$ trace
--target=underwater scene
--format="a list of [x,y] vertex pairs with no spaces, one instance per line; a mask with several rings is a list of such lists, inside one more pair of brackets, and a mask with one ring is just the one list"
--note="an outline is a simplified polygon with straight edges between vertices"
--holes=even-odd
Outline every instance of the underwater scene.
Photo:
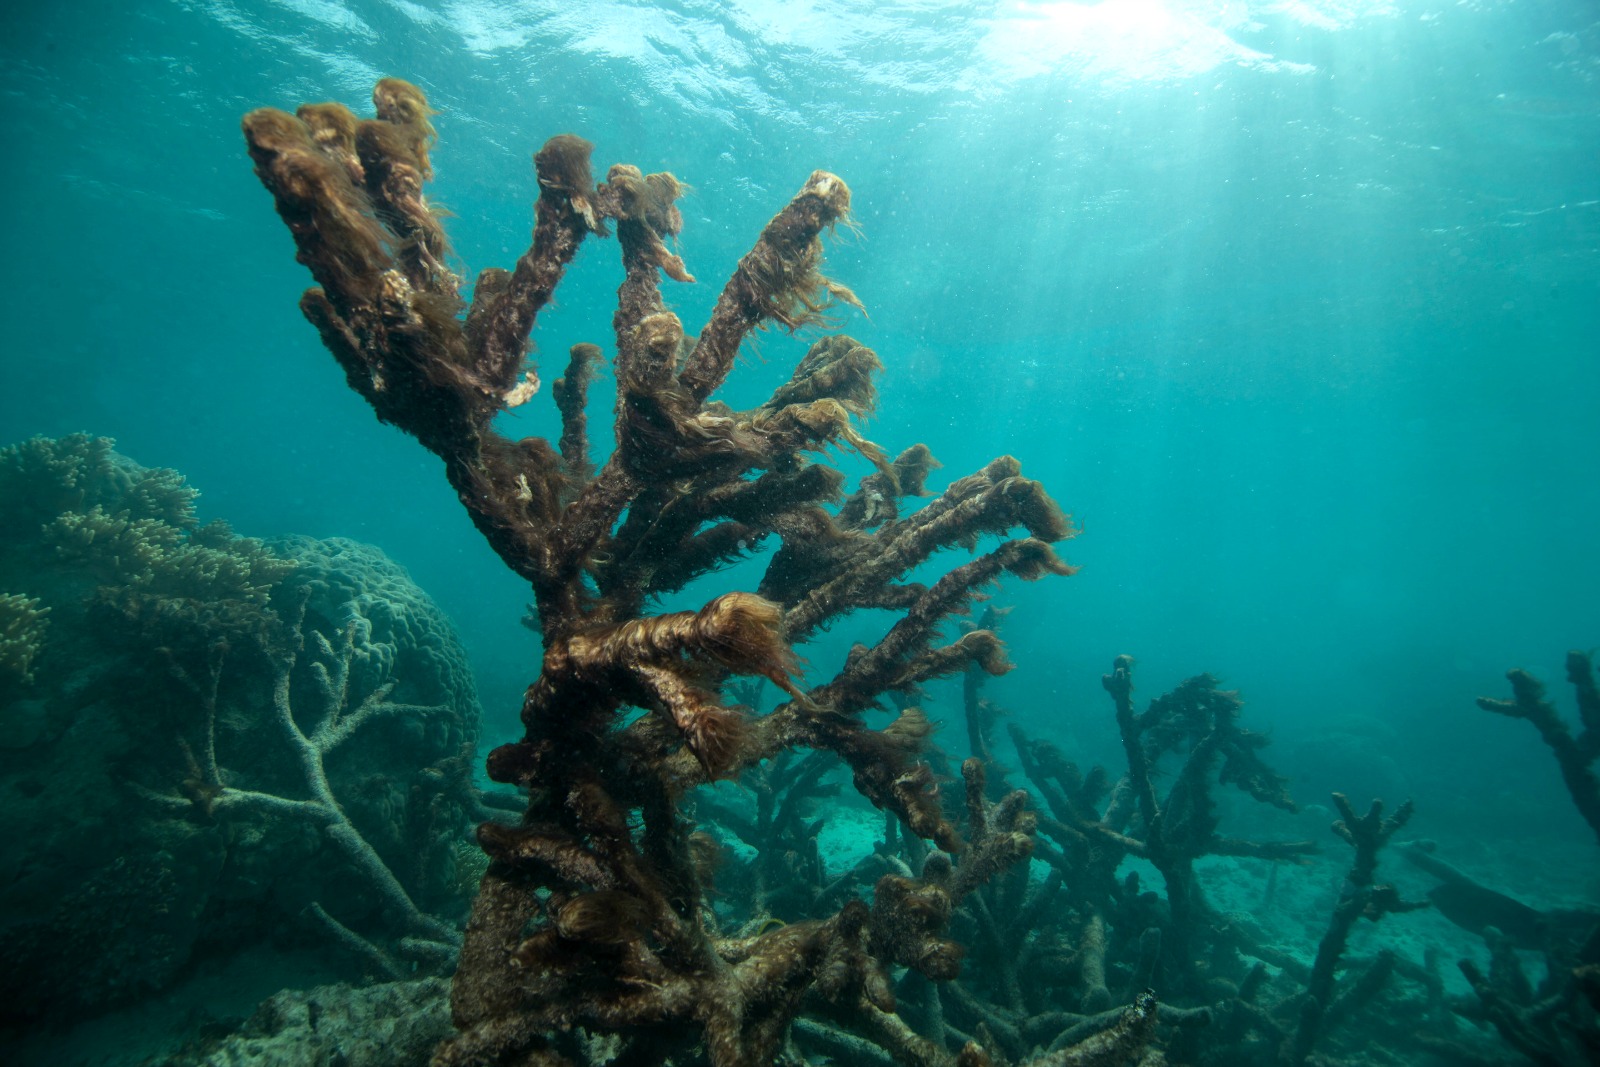
[[7,5],[0,22],[7,341],[0,348],[0,1064],[125,1067],[1576,1067],[1600,1063],[1600,16],[1593,0],[890,0],[65,0]]

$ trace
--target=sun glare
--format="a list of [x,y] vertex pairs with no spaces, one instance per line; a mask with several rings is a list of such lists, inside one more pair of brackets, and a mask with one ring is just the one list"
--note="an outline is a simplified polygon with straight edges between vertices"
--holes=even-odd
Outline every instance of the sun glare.
[[1303,73],[1311,68],[1285,62],[1240,40],[1261,25],[1257,18],[1271,16],[1325,29],[1339,27],[1356,18],[1389,10],[1389,4],[1293,1],[1264,4],[1184,2],[1180,0],[1103,0],[1093,3],[1070,0],[1022,0],[999,8],[979,52],[993,76],[1006,81],[1059,73],[1077,73],[1105,82],[1143,82],[1173,80],[1201,74],[1225,65]]

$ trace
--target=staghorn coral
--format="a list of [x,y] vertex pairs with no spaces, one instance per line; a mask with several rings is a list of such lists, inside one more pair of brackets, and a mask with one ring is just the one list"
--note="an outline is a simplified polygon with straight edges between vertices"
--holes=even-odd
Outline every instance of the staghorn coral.
[[[244,776],[233,772],[225,779],[216,754],[216,694],[227,655],[219,649],[212,657],[209,677],[198,681],[175,667],[200,700],[204,713],[201,751],[196,755],[185,740],[191,770],[177,796],[134,785],[142,797],[180,812],[192,806],[207,820],[255,819],[265,822],[304,822],[315,828],[343,854],[348,865],[375,895],[403,935],[397,945],[406,955],[438,967],[447,964],[460,942],[457,930],[419,908],[403,884],[349,816],[330,783],[327,767],[330,757],[372,722],[384,718],[418,719],[451,713],[450,707],[412,705],[388,700],[398,682],[389,679],[371,688],[352,683],[352,666],[358,662],[357,624],[349,622],[337,647],[319,630],[305,628],[303,614],[290,628],[310,649],[291,644],[267,650],[271,664],[271,712],[280,745],[286,748],[301,771],[297,791],[310,795],[301,798],[237,784]],[[336,939],[392,980],[409,973],[390,953],[330,915],[318,899],[307,902],[308,913]],[[309,659],[315,711],[309,714],[299,708],[293,694],[296,668],[302,659]]]
[[[963,719],[966,726],[968,750],[991,766],[998,767],[998,762],[994,754],[994,725],[1005,712],[993,702],[982,695],[990,675],[977,664],[969,664],[963,674],[962,682],[963,700]],[[962,627],[965,632],[984,631],[998,633],[1001,623],[1011,609],[988,604],[976,621],[963,620]]]
[[41,526],[64,514],[85,514],[97,506],[109,514],[126,513],[131,520],[151,520],[170,527],[189,529],[195,527],[194,501],[199,494],[175,470],[144,467],[116,453],[112,439],[78,433],[55,439],[39,437],[0,450],[0,486],[9,505],[0,516],[0,539],[9,544],[33,537]]
[[71,572],[98,616],[125,620],[146,632],[153,645],[204,658],[203,647],[184,644],[199,635],[200,644],[216,639],[246,639],[274,625],[268,606],[272,588],[295,570],[295,560],[276,555],[257,539],[237,537],[225,521],[198,522],[193,505],[199,494],[174,470],[141,466],[115,453],[112,440],[76,434],[59,439],[36,438],[0,451],[0,494],[16,504],[0,523],[0,571],[28,566],[42,546],[55,570]]
[[[1193,877],[1193,861],[1206,854],[1250,855],[1288,858],[1312,850],[1308,843],[1259,844],[1220,837],[1209,780],[1216,764],[1218,783],[1235,785],[1258,801],[1292,812],[1296,809],[1285,788],[1286,780],[1267,767],[1256,754],[1268,739],[1235,725],[1241,703],[1236,694],[1220,690],[1210,675],[1195,676],[1152,703],[1144,714],[1135,714],[1132,704],[1132,657],[1119,656],[1101,683],[1115,704],[1117,722],[1129,770],[1115,792],[1104,822],[1117,831],[1137,817],[1143,828],[1138,852],[1157,868],[1166,883],[1170,920],[1164,930],[1164,958],[1184,984],[1194,985],[1193,962],[1199,957],[1193,939],[1199,935],[1206,907]],[[1189,748],[1165,799],[1158,798],[1151,778],[1162,756]]]
[[853,871],[829,872],[817,840],[828,816],[817,810],[820,801],[837,799],[844,785],[833,772],[838,763],[826,752],[797,753],[787,750],[746,772],[739,778],[739,790],[706,791],[694,797],[692,815],[702,828],[716,827],[726,838],[740,842],[751,855],[747,861],[709,836],[705,841],[711,866],[701,875],[719,900],[737,901],[740,916],[756,930],[768,922],[821,917],[838,907],[844,897],[862,884]]
[[[1046,877],[1024,878],[1017,868],[984,886],[950,928],[970,949],[965,962],[974,973],[926,992],[907,987],[919,1025],[958,1035],[977,1034],[1017,1062],[1028,1062],[1029,1050],[1048,1043],[1054,1051],[1110,1024],[1148,988],[1159,996],[1154,1056],[1198,1067],[1283,1067],[1286,1063],[1410,1064],[1421,1049],[1445,1062],[1499,1063],[1456,1021],[1435,952],[1419,963],[1389,948],[1359,959],[1344,958],[1355,921],[1413,909],[1393,888],[1375,884],[1376,851],[1405,821],[1375,813],[1361,819],[1338,797],[1345,818],[1335,828],[1358,852],[1312,957],[1286,950],[1247,915],[1221,913],[1206,902],[1196,861],[1208,855],[1273,860],[1268,896],[1280,865],[1309,863],[1310,842],[1250,842],[1222,834],[1216,784],[1232,784],[1254,801],[1292,811],[1281,777],[1260,759],[1265,739],[1238,724],[1241,701],[1204,675],[1189,679],[1139,712],[1133,707],[1132,660],[1119,656],[1103,683],[1115,705],[1128,771],[1115,781],[1099,767],[1084,772],[1048,743],[1032,740],[1014,723],[1009,725],[1019,761],[1041,810],[1033,860],[1046,866]],[[1143,887],[1137,866],[1147,863],[1162,876],[1164,895]],[[1172,945],[1186,945],[1186,956],[1174,957]]]
[[1487,974],[1473,960],[1460,960],[1457,965],[1471,987],[1475,1001],[1456,1007],[1464,1017],[1489,1023],[1508,1045],[1532,1063],[1554,1067],[1574,1067],[1593,1063],[1600,1046],[1600,972],[1593,960],[1600,948],[1593,935],[1581,953],[1588,963],[1570,953],[1547,955],[1545,974],[1536,982],[1530,979],[1511,939],[1491,927],[1483,935],[1491,957]]
[[[940,627],[1000,577],[1071,573],[1049,546],[1074,532],[1052,500],[1006,456],[907,513],[900,502],[920,494],[933,458],[920,446],[892,461],[853,424],[872,409],[878,356],[847,336],[820,339],[768,401],[742,412],[712,400],[752,329],[816,324],[855,295],[821,273],[823,232],[848,221],[850,191],[837,176],[816,171],[740,262],[695,338],[663,304],[659,278],[692,279],[665,243],[681,229],[676,178],[618,165],[594,183],[588,141],[562,134],[534,155],[540,190],[532,246],[511,271],[482,271],[468,304],[444,262],[449,247],[419,184],[430,175],[428,106],[414,86],[387,78],[374,91],[377,119],[359,120],[338,105],[251,112],[243,122],[250,154],[315,281],[300,307],[372,409],[439,455],[469,514],[503,561],[531,584],[545,655],[522,708],[525,737],[490,754],[490,777],[529,792],[520,825],[484,824],[478,836],[489,857],[452,991],[458,1037],[439,1051],[437,1064],[557,1063],[574,1054],[574,1027],[623,1035],[622,1061],[665,1058],[699,1043],[717,1066],[771,1063],[801,1010],[817,1011],[911,1062],[949,1063],[949,1055],[904,1027],[885,978],[886,959],[907,960],[947,975],[956,952],[940,935],[941,896],[958,898],[1024,855],[1021,804],[1011,799],[995,833],[965,841],[942,809],[931,771],[920,759],[927,721],[908,713],[882,731],[862,719],[883,697],[977,664],[993,674],[1009,669],[996,635],[981,628],[944,644]],[[709,912],[681,797],[693,785],[732,776],[800,746],[831,754],[850,768],[857,790],[957,859],[950,872],[844,905],[836,914],[742,937],[723,934]],[[555,393],[564,426],[560,443],[500,437],[493,416],[534,396],[540,383],[525,361],[529,332],[582,242],[615,229],[625,271],[615,311],[616,449],[601,463],[591,457],[582,409],[596,350],[578,345]],[[861,607],[893,608],[900,618],[875,645],[855,647],[831,680],[803,685],[790,646]],[[651,601],[772,541],[777,545],[756,593],[724,593],[699,610],[648,616]],[[905,577],[942,549],[1026,529],[925,587]],[[788,700],[760,717],[723,701],[724,684],[739,675],[771,680]],[[834,446],[856,451],[877,469],[837,511],[843,476],[809,458]],[[986,1062],[974,1046],[960,1062]]]
[[[1600,1010],[1594,983],[1600,952],[1600,916],[1591,911],[1540,911],[1481,884],[1435,855],[1434,842],[1413,842],[1401,852],[1406,859],[1441,881],[1429,894],[1430,901],[1451,921],[1481,936],[1490,955],[1487,974],[1475,960],[1462,959],[1456,964],[1474,995],[1450,1005],[1463,1018],[1491,1026],[1506,1042],[1533,1063],[1563,1065],[1590,1062],[1600,1047]],[[1518,950],[1543,955],[1543,977],[1530,977]]]
[[[1482,936],[1489,953],[1488,972],[1470,958],[1456,963],[1472,992],[1472,999],[1452,1005],[1462,1017],[1491,1026],[1509,1046],[1532,1063],[1557,1067],[1593,1062],[1600,1051],[1600,929],[1594,912],[1542,912],[1484,886],[1432,855],[1430,847],[1412,846],[1405,857],[1442,881],[1429,896],[1450,919]],[[1507,672],[1514,699],[1478,698],[1482,710],[1531,722],[1552,752],[1574,807],[1600,836],[1600,783],[1592,766],[1600,751],[1600,693],[1596,690],[1591,654],[1573,650],[1565,656],[1566,675],[1575,693],[1581,728],[1575,735],[1545,696],[1542,682],[1518,668]],[[1543,977],[1531,979],[1517,950],[1540,952],[1544,958]]]

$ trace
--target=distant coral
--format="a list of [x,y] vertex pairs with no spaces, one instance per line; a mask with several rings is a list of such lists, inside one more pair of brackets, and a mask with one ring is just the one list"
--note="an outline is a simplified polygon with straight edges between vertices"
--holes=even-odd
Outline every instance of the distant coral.
[[36,438],[0,451],[0,494],[11,506],[0,523],[0,572],[20,570],[18,581],[34,580],[23,566],[25,561],[84,595],[97,609],[109,609],[135,623],[159,646],[203,635],[206,641],[227,635],[248,636],[270,624],[266,613],[272,587],[295,571],[295,560],[272,554],[259,540],[236,537],[226,522],[198,523],[193,505],[199,494],[174,470],[143,467],[115,453],[111,440],[75,434],[56,440]]
[[36,437],[0,451],[0,481],[8,506],[0,516],[0,542],[9,543],[35,534],[40,526],[64,514],[85,514],[97,507],[111,513],[124,512],[133,520],[153,520],[165,526],[188,530],[196,525],[193,503],[198,494],[174,470],[159,468],[145,468],[115,453],[112,439],[78,433],[56,439]]
[[[1487,973],[1474,959],[1460,959],[1456,965],[1471,987],[1476,1001],[1458,1009],[1464,1016],[1490,1024],[1508,1044],[1532,1062],[1547,1067],[1574,1067],[1595,1062],[1600,1053],[1600,913],[1542,913],[1478,884],[1420,849],[1408,856],[1445,882],[1435,893],[1452,906],[1452,917],[1481,935],[1490,955]],[[1515,668],[1507,673],[1514,699],[1478,698],[1480,709],[1530,722],[1550,750],[1576,810],[1600,837],[1600,780],[1593,765],[1600,756],[1600,703],[1591,654],[1572,649],[1565,657],[1566,674],[1576,699],[1579,728],[1575,734],[1546,698],[1543,684],[1529,672]],[[1517,949],[1541,951],[1543,978],[1530,979]]]
[[[452,851],[476,806],[469,770],[479,713],[466,657],[448,621],[397,565],[369,546],[291,537],[269,544],[195,518],[195,492],[175,471],[146,469],[115,453],[109,439],[75,435],[0,449],[0,492],[10,505],[0,520],[0,586],[27,591],[0,598],[7,660],[26,663],[32,684],[0,689],[0,865],[18,875],[0,890],[0,959],[5,975],[0,1020],[100,1006],[160,989],[196,951],[223,952],[266,938],[320,938],[358,967],[388,976],[447,966],[459,935],[452,924],[463,905]],[[37,641],[47,611],[51,640]]]

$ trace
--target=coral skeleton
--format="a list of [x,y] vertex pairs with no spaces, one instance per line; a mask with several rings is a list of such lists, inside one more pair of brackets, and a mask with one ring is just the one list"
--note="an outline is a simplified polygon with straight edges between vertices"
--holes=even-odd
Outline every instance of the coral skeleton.
[[[1444,881],[1437,893],[1446,900],[1470,903],[1474,930],[1482,936],[1491,956],[1487,973],[1473,959],[1458,960],[1458,968],[1472,989],[1475,1001],[1458,1009],[1466,1017],[1487,1022],[1511,1046],[1533,1063],[1562,1067],[1595,1062],[1600,1055],[1600,916],[1591,912],[1543,913],[1481,886],[1426,851],[1408,851],[1407,857]],[[1581,729],[1575,735],[1545,696],[1543,684],[1526,671],[1516,668],[1507,673],[1514,699],[1478,698],[1481,709],[1532,723],[1554,756],[1564,783],[1578,812],[1600,837],[1600,783],[1593,766],[1600,753],[1600,699],[1590,654],[1572,649],[1565,657],[1565,669],[1577,702]],[[1544,978],[1536,983],[1528,977],[1518,950],[1540,952],[1544,958]]]

